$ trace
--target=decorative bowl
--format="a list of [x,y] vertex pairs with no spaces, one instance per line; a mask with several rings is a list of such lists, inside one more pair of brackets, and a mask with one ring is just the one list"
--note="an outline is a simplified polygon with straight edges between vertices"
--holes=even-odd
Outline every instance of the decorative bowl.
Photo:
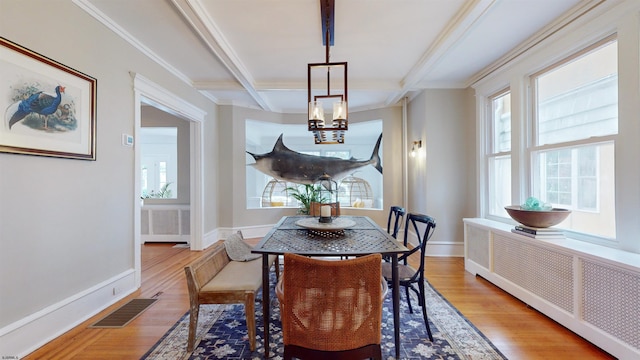
[[553,208],[550,210],[524,210],[518,205],[514,205],[512,206],[506,206],[505,209],[510,216],[516,221],[526,226],[540,228],[547,228],[558,224],[565,220],[571,212],[569,209]]

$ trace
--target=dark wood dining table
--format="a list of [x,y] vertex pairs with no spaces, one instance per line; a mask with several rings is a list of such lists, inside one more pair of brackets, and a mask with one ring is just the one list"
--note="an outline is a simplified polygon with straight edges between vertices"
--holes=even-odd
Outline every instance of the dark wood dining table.
[[[395,356],[399,359],[400,352],[398,254],[405,253],[409,250],[368,217],[364,216],[339,216],[335,222],[337,230],[326,231],[323,225],[309,227],[307,224],[315,219],[308,216],[284,216],[254,248],[251,252],[263,254],[262,284],[265,358],[269,358],[269,328],[270,314],[269,275],[270,267],[268,255],[282,255],[286,253],[294,253],[299,255],[325,257],[330,256],[358,256],[379,253],[390,258],[392,265],[392,293],[395,346]],[[342,229],[338,225],[345,222],[351,226]]]

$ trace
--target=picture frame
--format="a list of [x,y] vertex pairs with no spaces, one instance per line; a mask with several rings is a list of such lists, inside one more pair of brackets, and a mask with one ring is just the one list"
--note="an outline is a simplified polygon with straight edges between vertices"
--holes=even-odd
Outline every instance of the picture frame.
[[0,126],[0,153],[7,153],[54,157],[96,161],[96,116],[97,80],[92,77],[15,43],[0,36],[0,112],[2,119]]

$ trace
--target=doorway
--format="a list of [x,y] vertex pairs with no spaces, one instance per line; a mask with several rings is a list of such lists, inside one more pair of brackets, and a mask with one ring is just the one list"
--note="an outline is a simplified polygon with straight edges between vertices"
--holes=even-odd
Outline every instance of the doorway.
[[[150,106],[187,121],[189,125],[189,195],[190,229],[189,242],[191,250],[203,250],[203,225],[202,182],[201,178],[202,170],[202,124],[206,115],[206,112],[183,100],[174,94],[138,74],[134,74],[134,104],[135,108],[134,131],[134,138],[139,138],[142,121],[142,106]],[[135,281],[138,288],[141,284],[141,202],[138,197],[141,192],[141,152],[139,146],[134,146],[135,150],[134,193],[136,197],[134,204],[134,255]]]
[[190,191],[190,174],[190,122],[185,119],[148,105],[142,105],[140,134],[136,137],[136,143],[141,155],[141,161],[140,174],[142,207],[141,212],[141,242],[182,242],[191,243],[190,234]]

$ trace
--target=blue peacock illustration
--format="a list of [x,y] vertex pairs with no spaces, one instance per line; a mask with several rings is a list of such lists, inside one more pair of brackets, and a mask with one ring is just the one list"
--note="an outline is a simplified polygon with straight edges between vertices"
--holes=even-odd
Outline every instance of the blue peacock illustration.
[[55,94],[47,93],[41,90],[36,85],[24,86],[24,88],[14,89],[15,95],[12,99],[13,103],[7,108],[5,115],[5,120],[10,131],[14,125],[21,122],[24,125],[33,129],[48,132],[61,132],[75,130],[77,126],[77,121],[75,117],[75,107],[73,101],[68,99],[63,102],[63,96],[66,88],[60,85],[56,86],[54,90]]

